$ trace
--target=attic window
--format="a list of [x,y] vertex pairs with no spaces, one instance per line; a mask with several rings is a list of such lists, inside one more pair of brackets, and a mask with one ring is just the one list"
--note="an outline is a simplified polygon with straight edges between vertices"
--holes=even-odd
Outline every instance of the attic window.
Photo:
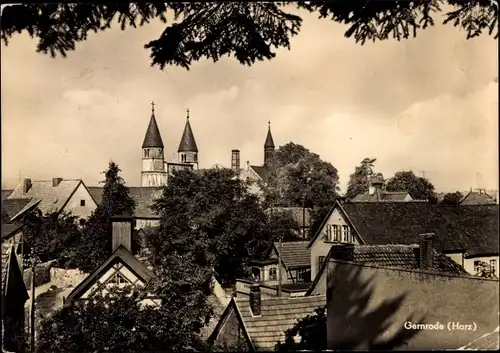
[[82,207],[86,205],[86,201],[84,200],[80,200],[80,206],[82,206]]
[[121,273],[116,273],[109,281],[109,283],[121,285],[119,284],[127,284],[128,282],[123,276]]

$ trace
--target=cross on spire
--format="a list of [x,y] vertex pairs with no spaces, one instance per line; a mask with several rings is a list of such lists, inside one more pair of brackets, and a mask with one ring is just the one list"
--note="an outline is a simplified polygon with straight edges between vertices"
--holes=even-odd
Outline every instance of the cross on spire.
[[154,101],[151,102],[152,109],[152,113],[156,112],[155,111],[154,107],[155,105]]
[[187,119],[189,119],[189,115],[190,111],[189,109],[190,108],[186,109],[187,117]]
[[268,122],[269,128],[271,123],[269,120]]

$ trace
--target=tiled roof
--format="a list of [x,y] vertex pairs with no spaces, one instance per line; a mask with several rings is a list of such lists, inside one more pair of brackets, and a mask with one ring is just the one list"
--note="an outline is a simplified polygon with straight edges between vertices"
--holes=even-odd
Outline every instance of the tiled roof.
[[456,350],[498,350],[500,347],[500,331],[498,326],[496,329],[491,332],[482,335],[466,345],[459,348]]
[[181,139],[178,149],[178,152],[198,152],[198,150],[192,129],[188,118],[186,122],[184,130]]
[[270,168],[266,166],[256,166],[250,165],[249,167],[253,169],[259,176],[262,180],[266,181],[272,174],[273,172],[272,168]]
[[[407,245],[391,244],[389,245],[359,245],[354,247],[354,262],[385,267],[393,267],[405,269],[419,269],[418,250],[419,245]],[[434,250],[434,260],[433,270],[440,272],[461,275],[467,275],[467,272],[460,266],[447,256]]]
[[[129,187],[130,196],[136,203],[135,216],[139,218],[154,218],[159,217],[153,213],[153,210],[149,207],[153,205],[153,201],[161,197],[162,193],[162,187]],[[88,187],[89,191],[98,205],[100,203],[102,199],[103,188],[96,186]]]
[[295,241],[291,242],[274,242],[275,249],[281,253],[281,257],[283,262],[287,268],[307,267],[310,266],[310,262],[311,258],[310,251],[308,248],[308,241]]
[[2,240],[8,237],[14,232],[19,229],[23,227],[23,225],[18,223],[2,223],[1,228],[1,238]]
[[368,192],[356,196],[351,202],[367,202],[388,201],[405,201],[406,197],[408,196],[408,192],[396,192],[378,191],[378,189],[375,193],[370,195]]
[[12,248],[12,246],[7,246],[2,243],[1,248],[1,279],[2,293],[4,293],[5,286],[6,282],[6,278],[8,270],[10,252]]
[[[274,212],[279,213],[289,213],[290,215],[294,220],[297,224],[297,225],[301,227],[303,223],[303,208],[301,207],[272,207],[265,210],[266,214],[270,214]],[[311,211],[313,211],[309,208],[305,208],[305,227],[309,227],[310,226],[311,216]]]
[[275,345],[279,341],[283,342],[285,338],[285,331],[291,328],[300,320],[309,315],[314,314],[314,310],[326,305],[326,297],[322,295],[318,296],[301,297],[293,298],[288,297],[276,298],[261,298],[261,315],[254,317],[251,312],[248,298],[235,298],[235,302],[245,326],[245,328],[252,343],[257,350],[274,350]]
[[154,111],[151,116],[150,120],[144,140],[142,146],[142,148],[146,148],[150,147],[157,148],[162,148],[164,147],[163,143],[157,123],[155,118]]
[[[345,203],[341,205],[342,208],[365,244],[408,244],[417,243],[419,234],[431,232],[435,233],[435,246],[440,251],[454,251],[467,249],[470,254],[481,254],[498,253],[498,205],[468,206],[438,206],[422,202],[370,202],[368,203]],[[317,234],[310,244],[315,240]]]
[[1,190],[1,197],[2,201],[9,197],[10,195],[13,191],[14,190]]
[[21,211],[31,200],[32,199],[4,199],[6,200],[2,200],[2,208],[5,213],[11,218],[13,217]]
[[31,199],[29,203],[18,213],[22,213],[31,207],[34,203],[39,202],[37,207],[44,213],[60,212],[77,188],[82,182],[79,178],[74,180],[63,180],[54,188],[52,180],[48,181],[32,181],[32,185],[26,194],[23,191],[23,183],[20,183],[15,189],[8,199]]
[[471,191],[465,196],[464,196],[460,202],[460,205],[492,205],[496,204],[496,199],[485,192],[481,192]]

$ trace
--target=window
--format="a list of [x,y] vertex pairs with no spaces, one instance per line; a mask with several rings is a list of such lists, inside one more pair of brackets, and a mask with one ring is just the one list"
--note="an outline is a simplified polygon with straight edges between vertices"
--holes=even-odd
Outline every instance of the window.
[[145,149],[144,152],[144,156],[145,158],[149,158],[149,149]]
[[277,278],[277,269],[276,267],[272,267],[271,269],[270,267],[269,274],[269,280],[276,280]]
[[111,279],[110,278],[109,283],[121,285],[119,284],[128,284],[128,282],[123,276],[123,275],[117,272],[117,273],[113,275]]
[[86,205],[86,201],[84,200],[80,200],[80,206],[82,206],[82,207]]
[[84,227],[83,226],[85,225],[86,221],[86,219],[82,218],[78,220],[80,221],[79,222],[80,226]]
[[197,154],[194,154],[194,162],[197,163],[198,162],[197,159]]
[[328,225],[327,228],[327,241],[341,242],[341,233],[340,226],[338,225]]
[[493,275],[496,275],[496,260],[490,260],[490,268]]
[[318,259],[318,267],[317,272],[319,272],[319,270],[320,270],[322,266],[324,261],[325,261],[325,256],[319,256]]
[[186,160],[186,155],[182,154],[181,157],[181,162],[185,162]]
[[481,261],[474,261],[474,273],[476,273],[476,274],[480,272],[481,268]]
[[308,269],[306,268],[296,269],[296,281],[299,282],[307,282],[309,281],[307,277],[308,271]]
[[349,226],[345,225],[343,225],[342,228],[342,236],[343,242],[347,243],[351,243],[352,241],[351,237],[350,230]]

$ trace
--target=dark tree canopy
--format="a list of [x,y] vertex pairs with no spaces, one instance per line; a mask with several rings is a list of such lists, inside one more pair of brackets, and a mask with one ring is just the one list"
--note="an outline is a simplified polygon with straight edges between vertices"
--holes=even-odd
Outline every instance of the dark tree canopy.
[[401,172],[396,172],[394,176],[387,181],[386,186],[386,191],[407,191],[413,199],[418,200],[428,200],[432,203],[437,203],[437,196],[435,192],[435,188],[433,184],[427,179],[422,177],[418,177],[411,171],[399,171]]
[[[48,53],[53,57],[75,50],[77,43],[87,40],[89,33],[97,33],[118,25],[124,30],[141,26],[153,20],[160,20],[167,25],[159,37],[144,45],[150,52],[152,65],[157,65],[162,69],[167,65],[176,65],[189,69],[193,61],[208,58],[215,62],[224,56],[234,56],[241,64],[250,65],[256,61],[275,58],[275,49],[284,47],[290,49],[290,39],[300,31],[302,22],[298,9],[318,14],[319,18],[328,19],[346,25],[345,36],[363,44],[367,41],[395,39],[400,40],[416,36],[418,32],[434,25],[436,17],[442,14],[444,5],[452,5],[453,9],[445,14],[444,24],[451,24],[464,30],[468,39],[486,32],[498,39],[498,8],[491,0],[449,0],[385,1],[367,0],[353,1],[335,0],[333,1],[263,2],[240,1],[236,2],[205,2],[133,3],[95,4],[79,3],[75,4],[61,3],[8,5],[3,9],[1,19],[2,40],[7,44],[14,35],[25,31],[38,40],[37,52]],[[174,22],[167,24],[167,16],[173,14]]]
[[463,195],[461,192],[457,191],[453,193],[449,193],[445,194],[443,199],[440,203],[440,204],[445,205],[450,205],[454,206],[459,205],[463,197]]
[[361,161],[360,165],[355,167],[355,171],[350,176],[345,197],[348,199],[352,199],[355,197],[368,191],[369,181],[370,177],[374,174],[374,165],[376,161],[376,158],[366,158]]

